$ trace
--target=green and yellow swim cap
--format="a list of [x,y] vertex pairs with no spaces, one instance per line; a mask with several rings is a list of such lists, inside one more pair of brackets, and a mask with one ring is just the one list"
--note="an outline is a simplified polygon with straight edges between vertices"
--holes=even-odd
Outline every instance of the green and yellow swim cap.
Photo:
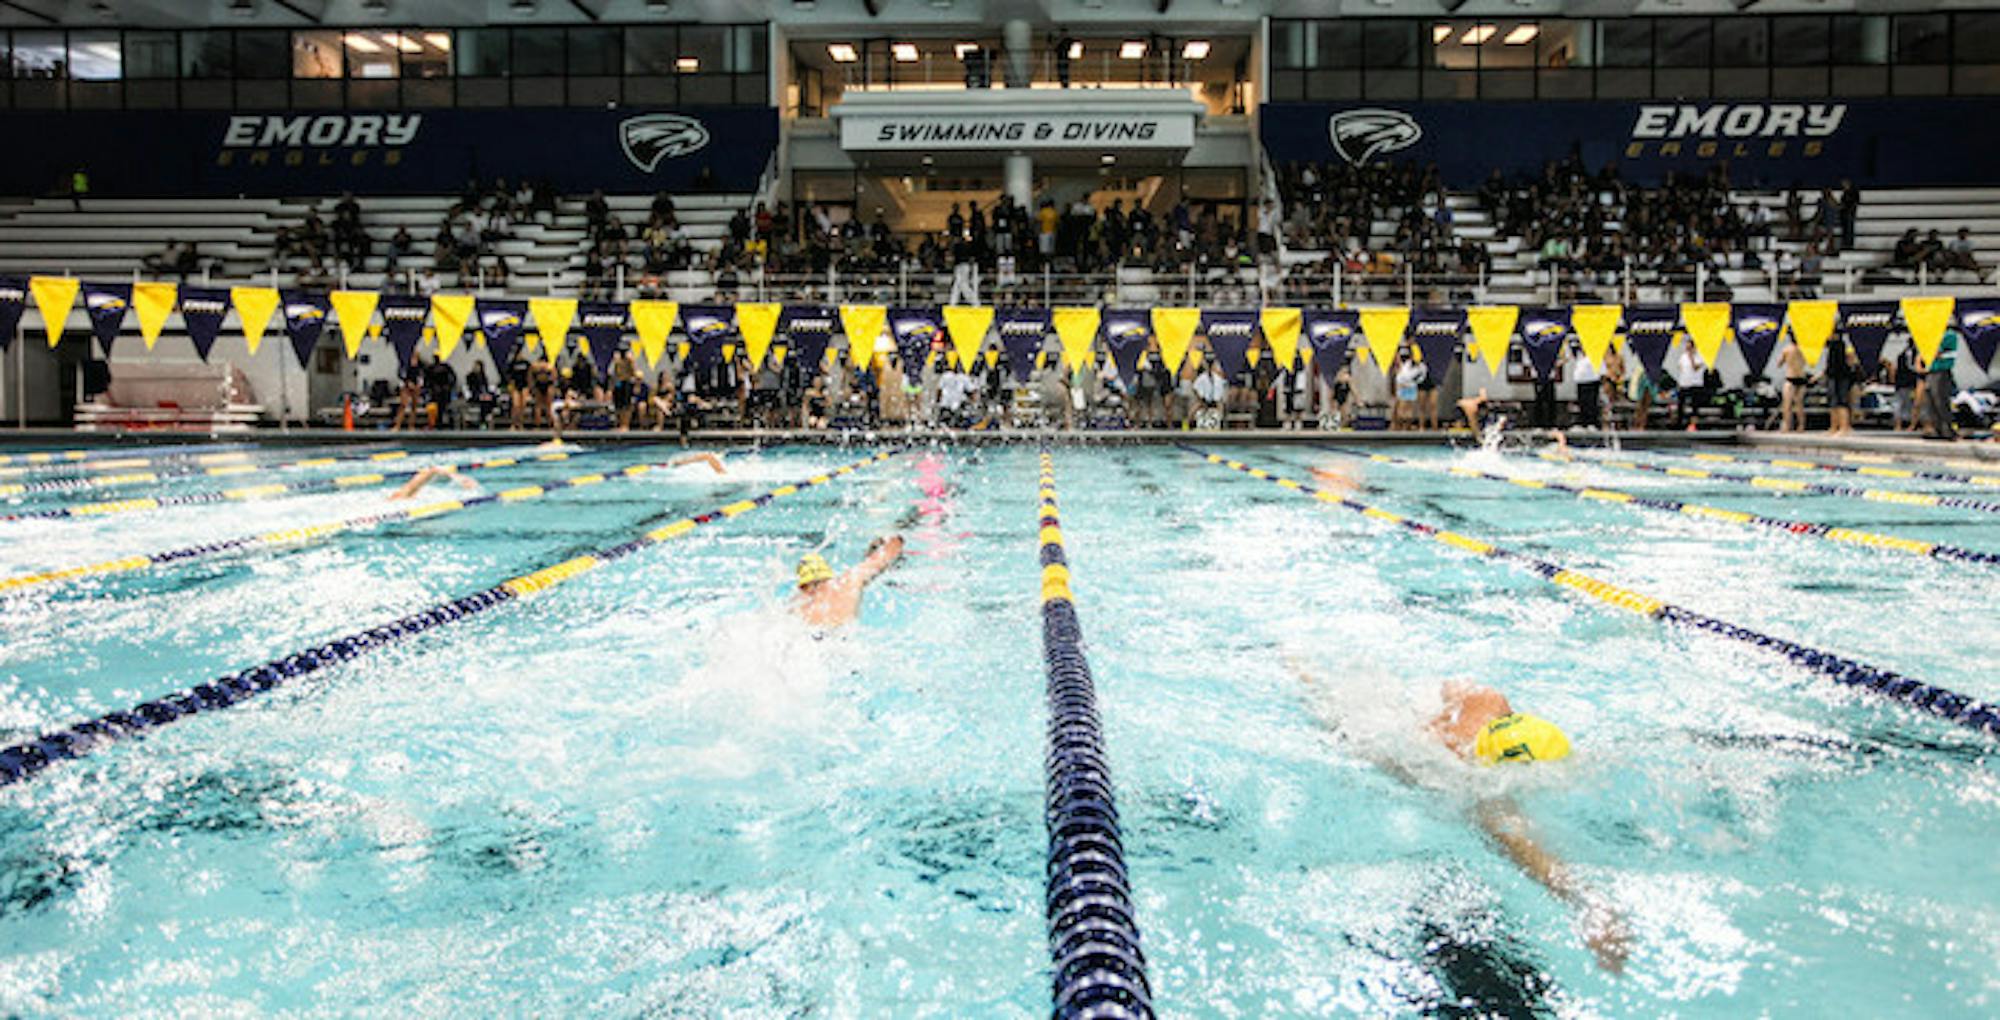
[[798,587],[802,588],[818,583],[830,580],[834,577],[834,572],[826,560],[818,553],[809,553],[799,560],[796,573]]
[[1570,744],[1565,734],[1554,724],[1533,715],[1514,713],[1495,719],[1480,730],[1474,744],[1474,756],[1484,764],[1515,762],[1557,761],[1570,755]]

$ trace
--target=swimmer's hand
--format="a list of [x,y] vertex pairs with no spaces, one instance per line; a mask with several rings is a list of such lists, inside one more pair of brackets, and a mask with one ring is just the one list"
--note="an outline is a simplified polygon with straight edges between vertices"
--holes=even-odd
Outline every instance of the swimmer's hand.
[[1585,943],[1596,958],[1600,968],[1611,974],[1622,974],[1631,952],[1632,935],[1624,920],[1611,908],[1600,905],[1595,905],[1585,910],[1580,922]]

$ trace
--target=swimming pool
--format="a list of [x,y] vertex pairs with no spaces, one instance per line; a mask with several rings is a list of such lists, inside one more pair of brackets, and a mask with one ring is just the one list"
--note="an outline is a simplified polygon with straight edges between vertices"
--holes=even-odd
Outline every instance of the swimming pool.
[[[181,721],[0,791],[0,1011],[23,1014],[164,1013],[1036,1016],[1049,1010],[1043,918],[1043,720],[1033,448],[994,446],[917,450],[729,518],[227,710]],[[1820,680],[1768,652],[1653,621],[1164,447],[1061,448],[1054,452],[1070,568],[1095,679],[1156,1006],[1167,1016],[1800,1014],[1860,1006],[1872,1015],[1982,1015],[2000,988],[2000,869],[1989,850],[2000,808],[1988,737]],[[283,655],[865,457],[878,448],[784,447],[733,457],[727,479],[695,466],[618,478],[677,449],[607,447],[582,458],[478,472],[483,493],[601,472],[609,481],[264,549],[34,587],[1,600],[0,725],[7,743]],[[1367,503],[1563,563],[1659,598],[1993,700],[1994,570],[1448,475],[1445,466],[1601,486],[2000,552],[1994,515],[1743,487],[1489,452],[1400,452],[1416,465],[1380,464],[1301,446],[1214,449],[1301,481],[1315,465],[1358,472]],[[85,519],[0,523],[0,576],[379,512],[380,487]],[[1569,730],[1577,755],[1533,770],[1471,770],[1412,736],[1444,677],[1482,678]],[[1474,803],[1506,796],[1631,934],[1624,974],[1603,971],[1579,937],[1577,912],[1528,880],[1469,821]],[[813,547],[844,565],[876,534],[902,528],[913,554],[872,593],[862,625],[820,641],[784,613],[791,563]],[[928,456],[952,487],[942,506],[923,507],[915,467]],[[1874,487],[1971,492],[1972,486],[1871,478]],[[176,477],[162,491],[200,491],[216,482]]]

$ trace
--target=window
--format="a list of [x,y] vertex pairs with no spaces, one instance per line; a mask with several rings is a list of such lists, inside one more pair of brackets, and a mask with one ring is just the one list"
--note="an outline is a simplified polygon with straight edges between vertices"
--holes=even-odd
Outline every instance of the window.
[[113,81],[122,78],[122,52],[118,32],[114,30],[72,31],[69,37],[69,69],[71,79],[85,81]]
[[1417,23],[1413,21],[1372,20],[1365,23],[1363,29],[1363,55],[1366,68],[1413,68],[1418,66]]
[[458,29],[453,40],[456,51],[456,62],[459,75],[475,77],[499,77],[507,75],[509,68],[508,37],[505,29],[492,28]]
[[[726,29],[722,27],[689,25],[680,30],[679,48],[674,65],[675,70],[686,72],[707,72],[728,70],[726,63]],[[682,63],[690,60],[694,63]]]
[[1709,18],[1661,18],[1656,21],[1659,67],[1710,67],[1710,53],[1711,35]]
[[620,74],[622,65],[619,43],[621,30],[614,28],[587,27],[567,29],[568,73],[572,76],[608,76]]
[[1599,21],[1599,64],[1605,67],[1643,68],[1652,65],[1652,22],[1644,19],[1622,20]]
[[[125,33],[123,42],[124,60],[124,76],[133,79],[171,79],[178,75],[180,66],[177,51],[178,34],[170,31],[131,31]],[[191,37],[200,33],[188,33]]]
[[1312,48],[1308,52],[1308,67],[1325,68],[1357,68],[1361,66],[1362,26],[1354,21],[1328,21],[1315,23]]
[[291,76],[295,78],[314,79],[330,79],[342,77],[343,63],[341,33],[334,31],[309,31],[292,33],[292,51]]
[[740,73],[764,73],[768,67],[769,31],[763,26],[751,25],[730,27],[730,59],[728,70]]
[[2000,13],[1961,13],[1954,16],[1954,58],[1961,63],[2000,63]]
[[1947,62],[1950,43],[1947,14],[1923,14],[1919,15],[1900,15],[1895,18],[1895,61],[1900,64],[1941,64]]
[[13,35],[12,76],[16,78],[59,78],[67,76],[68,61],[63,33],[59,31],[16,31]]
[[668,27],[633,27],[625,29],[624,48],[624,68],[627,75],[662,75],[674,73],[674,60],[679,55],[675,29]]
[[1830,58],[1830,32],[1829,21],[1826,17],[1795,16],[1772,18],[1771,54],[1775,65],[1787,67],[1817,67],[1826,64]]
[[234,77],[236,72],[232,47],[233,37],[231,32],[219,30],[181,32],[180,64],[182,77],[196,79]]
[[523,29],[511,33],[511,71],[516,77],[562,75],[564,68],[564,39],[560,31]]
[[1717,18],[1714,28],[1714,62],[1717,67],[1745,68],[1766,66],[1769,56],[1769,23],[1766,18]]
[[1276,20],[1271,24],[1270,45],[1270,58],[1272,67],[1276,69],[1299,69],[1305,67],[1305,47],[1308,23],[1290,20]]
[[1888,18],[1876,15],[1844,15],[1834,17],[1831,38],[1832,62],[1836,64],[1884,64],[1888,62]]
[[343,33],[341,41],[346,52],[346,76],[353,79],[372,80],[393,79],[399,77],[402,48],[405,44],[401,33],[355,31]]
[[449,30],[428,29],[402,32],[402,76],[406,78],[433,79],[449,77],[451,73],[453,36]]

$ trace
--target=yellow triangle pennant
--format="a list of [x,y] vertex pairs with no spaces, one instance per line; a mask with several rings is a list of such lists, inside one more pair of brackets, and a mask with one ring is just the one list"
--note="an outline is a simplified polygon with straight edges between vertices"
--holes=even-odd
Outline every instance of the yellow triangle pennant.
[[1492,375],[1500,376],[1519,317],[1519,307],[1510,305],[1500,306],[1475,306],[1468,309],[1467,318],[1475,347]]
[[1585,355],[1597,369],[1602,370],[1605,357],[1622,319],[1622,305],[1576,305],[1572,310],[1571,326]]
[[683,341],[676,345],[676,360],[683,361],[687,358],[691,348],[691,342]]
[[630,302],[629,309],[641,349],[650,364],[656,367],[666,352],[669,336],[677,318],[678,304],[672,301],[643,299]]
[[1196,308],[1165,307],[1153,309],[1151,313],[1152,326],[1158,343],[1162,362],[1171,372],[1178,373],[1188,354],[1192,339],[1200,324],[1200,310]]
[[1705,365],[1713,367],[1729,330],[1730,304],[1722,302],[1683,303],[1681,307],[1683,325]]
[[251,287],[231,287],[231,301],[236,310],[249,353],[254,356],[258,352],[264,334],[279,303],[279,292],[273,288]]
[[1949,296],[1928,296],[1924,297],[1906,297],[1901,300],[1901,311],[1913,344],[1923,364],[1927,367],[1939,352],[1945,330],[1949,324],[1955,305],[1954,298]]
[[1360,314],[1361,326],[1370,351],[1378,365],[1386,374],[1389,370],[1398,348],[1403,340],[1411,317],[1410,309],[1406,307],[1364,308]]
[[886,307],[879,305],[841,305],[839,311],[842,327],[847,339],[851,363],[856,366],[864,366],[873,362],[877,343],[886,325]]
[[782,345],[773,347],[769,352],[770,357],[774,368],[781,368],[785,359],[788,354],[788,348]]
[[1191,348],[1186,353],[1186,361],[1190,371],[1199,373],[1204,362],[1205,354],[1203,348]]
[[432,318],[437,346],[437,357],[441,359],[449,358],[460,342],[466,329],[467,323],[473,312],[474,298],[470,295],[435,294],[432,298]]
[[148,350],[152,350],[162,332],[167,316],[174,307],[177,299],[178,288],[176,284],[165,282],[138,282],[134,284],[132,304],[136,312],[142,339]]
[[379,300],[379,293],[374,291],[337,291],[329,293],[329,300],[338,319],[347,356],[352,359],[357,356],[372,320]]
[[1263,334],[1278,367],[1289,370],[1295,363],[1302,324],[1302,312],[1295,308],[1266,308],[1261,311],[1260,322]]
[[744,350],[752,370],[758,369],[769,351],[775,334],[782,305],[774,303],[737,303],[736,308],[737,327],[742,337]]
[[552,364],[562,352],[566,344],[570,327],[576,314],[577,300],[572,298],[531,298],[529,302],[530,312],[537,329],[542,333],[544,355]]
[[1058,307],[1053,310],[1053,324],[1060,342],[1065,369],[1072,371],[1092,360],[1092,351],[1100,321],[1100,313],[1096,307]]
[[1797,343],[1806,364],[1810,366],[1819,362],[1834,330],[1837,318],[1837,302],[1829,300],[1791,301],[1788,307],[1788,320],[1793,340]]
[[989,349],[983,352],[986,364],[989,369],[997,366],[1000,356],[1000,351],[996,349]]
[[44,323],[49,345],[52,349],[59,344],[68,317],[75,303],[81,282],[75,278],[35,276],[31,279],[30,288]]
[[994,318],[994,309],[990,306],[960,306],[946,305],[942,311],[945,326],[950,339],[956,363],[966,371],[975,366],[975,360]]

